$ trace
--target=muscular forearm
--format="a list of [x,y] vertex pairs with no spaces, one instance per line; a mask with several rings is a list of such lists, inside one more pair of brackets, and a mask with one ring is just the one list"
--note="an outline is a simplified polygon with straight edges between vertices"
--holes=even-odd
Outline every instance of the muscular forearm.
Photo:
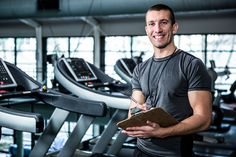
[[210,118],[205,116],[199,115],[194,115],[184,120],[173,126],[165,128],[161,128],[157,129],[154,133],[154,136],[162,138],[170,136],[174,136],[190,134],[205,130],[206,129],[209,127],[211,120]]

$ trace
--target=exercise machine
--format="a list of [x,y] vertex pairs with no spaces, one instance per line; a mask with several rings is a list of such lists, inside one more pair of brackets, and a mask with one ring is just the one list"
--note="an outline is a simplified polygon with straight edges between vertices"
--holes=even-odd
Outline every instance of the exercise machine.
[[[126,135],[120,133],[118,128],[116,124],[117,122],[126,118],[129,105],[130,101],[129,97],[131,94],[130,85],[124,84],[112,78],[107,75],[97,67],[81,58],[65,58],[63,57],[58,60],[54,66],[56,79],[59,83],[61,85],[73,95],[84,99],[91,100],[98,100],[103,102],[107,105],[109,109],[115,109],[114,113],[108,122],[105,129],[95,144],[92,149],[92,154],[106,154],[117,155],[127,137]],[[113,142],[112,138],[117,134],[117,130],[118,132],[117,138]],[[109,144],[111,146],[108,148]]]
[[122,58],[117,60],[115,66],[114,64],[114,69],[117,74],[125,81],[130,84],[131,84],[131,80],[133,71],[136,65],[137,65],[134,59],[130,58]]
[[[81,142],[89,126],[92,124],[96,117],[101,117],[106,115],[107,107],[105,103],[99,101],[95,101],[87,100],[75,97],[58,92],[53,90],[47,89],[41,84],[30,77],[25,73],[14,65],[10,63],[6,62],[1,59],[0,69],[1,75],[0,74],[1,81],[0,92],[1,90],[0,98],[0,102],[1,106],[0,111],[0,126],[5,127],[23,132],[41,133],[41,134],[30,152],[29,157],[39,157],[52,156],[56,154],[53,152],[48,152],[50,147],[57,135],[70,113],[75,113],[79,115],[76,125],[64,146],[57,154],[56,156],[61,157],[72,157],[76,152],[76,150]],[[34,103],[36,102],[40,102],[40,105],[49,105],[55,107],[47,125],[44,126],[42,114],[38,113],[34,113],[15,110],[8,108],[10,107],[14,107],[14,105],[19,104],[23,105],[26,103]],[[18,157],[23,157],[22,144],[22,139],[18,139],[20,143],[17,148],[18,149],[17,154]],[[17,102],[16,98],[19,99],[25,99],[30,98],[29,101],[21,101]],[[16,122],[16,118],[20,120]]]

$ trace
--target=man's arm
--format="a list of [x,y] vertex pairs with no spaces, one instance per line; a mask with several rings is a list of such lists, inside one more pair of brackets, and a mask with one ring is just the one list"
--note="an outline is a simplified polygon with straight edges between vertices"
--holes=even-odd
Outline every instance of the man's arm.
[[201,131],[208,129],[209,126],[211,122],[212,110],[212,96],[210,91],[192,91],[188,92],[189,101],[193,111],[193,115],[188,118],[185,119],[176,125],[169,128],[167,128],[165,137],[166,136],[180,135],[189,134]]
[[157,123],[148,122],[146,126],[136,127],[132,127],[128,128],[123,132],[131,136],[140,137],[157,137],[162,138],[170,136],[180,135],[184,135],[193,133],[198,132],[204,130],[208,128],[211,122],[212,103],[210,91],[191,91],[187,93],[189,94],[188,95],[191,106],[193,110],[193,115],[185,119],[177,124],[176,125],[164,128],[160,127]]

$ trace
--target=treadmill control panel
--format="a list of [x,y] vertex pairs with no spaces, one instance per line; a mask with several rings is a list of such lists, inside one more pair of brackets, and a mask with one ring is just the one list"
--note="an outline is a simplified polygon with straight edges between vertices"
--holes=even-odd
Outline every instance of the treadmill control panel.
[[62,59],[69,71],[73,77],[77,82],[83,82],[88,81],[97,80],[97,78],[95,74],[89,65],[84,59],[80,58],[62,58]]
[[9,70],[4,61],[0,58],[0,89],[6,88],[15,87],[17,86],[16,82],[13,77]]

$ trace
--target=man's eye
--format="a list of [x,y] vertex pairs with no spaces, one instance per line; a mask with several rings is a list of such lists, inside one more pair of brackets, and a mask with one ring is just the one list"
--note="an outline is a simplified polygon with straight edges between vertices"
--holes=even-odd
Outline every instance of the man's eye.
[[162,25],[166,25],[170,22],[168,21],[161,21],[160,24]]
[[156,25],[154,24],[156,23],[150,23],[147,25],[152,26]]

